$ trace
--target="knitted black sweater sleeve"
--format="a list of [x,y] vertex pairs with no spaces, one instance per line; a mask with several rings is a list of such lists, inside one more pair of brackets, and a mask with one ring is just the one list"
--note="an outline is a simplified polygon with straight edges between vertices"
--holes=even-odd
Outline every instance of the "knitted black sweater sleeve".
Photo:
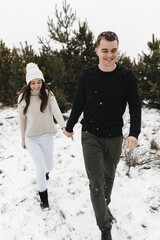
[[130,120],[130,129],[129,136],[133,136],[137,138],[140,132],[141,126],[141,103],[140,98],[138,93],[138,89],[137,80],[132,71],[129,71],[129,84],[128,88],[127,101],[129,106]]
[[68,121],[66,127],[66,131],[69,132],[73,132],[73,128],[74,126],[77,122],[84,109],[84,107],[86,99],[84,83],[84,73],[82,72],[80,76],[80,77],[77,88],[76,93],[74,98],[72,110]]

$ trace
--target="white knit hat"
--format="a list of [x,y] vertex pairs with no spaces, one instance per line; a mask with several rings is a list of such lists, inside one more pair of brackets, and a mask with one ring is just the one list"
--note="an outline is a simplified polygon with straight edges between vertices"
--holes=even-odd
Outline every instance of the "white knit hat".
[[44,81],[45,81],[44,78],[43,74],[39,68],[37,64],[30,62],[32,63],[28,63],[26,67],[26,79],[27,85],[34,79],[39,78],[43,80]]

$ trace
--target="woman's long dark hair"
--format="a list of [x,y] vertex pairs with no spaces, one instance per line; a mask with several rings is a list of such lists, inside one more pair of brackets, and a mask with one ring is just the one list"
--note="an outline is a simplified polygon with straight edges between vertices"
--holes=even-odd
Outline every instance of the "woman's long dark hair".
[[[43,112],[44,112],[45,109],[47,105],[48,101],[49,93],[51,93],[50,89],[49,88],[45,82],[43,81],[42,80],[42,85],[39,96],[41,100],[40,111]],[[16,94],[20,95],[22,92],[22,96],[19,102],[18,101],[18,105],[24,98],[26,102],[26,105],[23,111],[24,116],[25,115],[29,106],[30,102],[30,94],[31,96],[30,90],[31,92],[30,84],[26,85]]]

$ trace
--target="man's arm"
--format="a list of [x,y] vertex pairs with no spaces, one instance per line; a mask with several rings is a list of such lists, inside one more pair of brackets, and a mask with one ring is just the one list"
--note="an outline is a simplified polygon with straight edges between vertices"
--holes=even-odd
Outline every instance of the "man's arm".
[[130,129],[129,136],[126,141],[126,148],[132,149],[136,147],[138,145],[138,141],[137,140],[140,133],[141,127],[141,103],[138,91],[138,87],[137,80],[132,71],[130,71],[129,74],[129,84],[127,97],[127,101],[129,105],[130,121]]
[[84,110],[85,103],[86,99],[85,89],[84,82],[84,73],[82,73],[79,80],[76,92],[74,99],[72,110],[65,129],[64,134],[69,137],[73,136],[73,128],[74,126],[77,122],[81,114]]

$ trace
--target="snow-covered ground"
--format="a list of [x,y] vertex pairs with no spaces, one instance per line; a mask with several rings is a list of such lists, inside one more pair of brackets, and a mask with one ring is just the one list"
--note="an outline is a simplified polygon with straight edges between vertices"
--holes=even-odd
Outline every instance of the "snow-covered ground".
[[[88,182],[85,171],[80,140],[81,127],[79,122],[75,128],[74,141],[65,137],[60,130],[55,137],[54,169],[50,175],[50,179],[48,183],[49,198],[51,210],[47,212],[41,211],[39,204],[39,199],[36,186],[34,165],[27,151],[21,148],[20,134],[19,129],[17,108],[5,108],[0,110],[0,240],[7,240],[100,240],[100,232],[96,224],[89,193]],[[113,226],[112,230],[113,240],[160,240],[160,150],[153,146],[157,143],[160,148],[160,112],[156,110],[143,108],[142,132],[139,138],[139,146],[131,152],[127,153],[123,145],[122,155],[117,170],[110,208],[117,221]],[[126,112],[125,119],[124,136],[127,136],[128,128],[128,115]],[[151,148],[151,140],[153,148]]]

